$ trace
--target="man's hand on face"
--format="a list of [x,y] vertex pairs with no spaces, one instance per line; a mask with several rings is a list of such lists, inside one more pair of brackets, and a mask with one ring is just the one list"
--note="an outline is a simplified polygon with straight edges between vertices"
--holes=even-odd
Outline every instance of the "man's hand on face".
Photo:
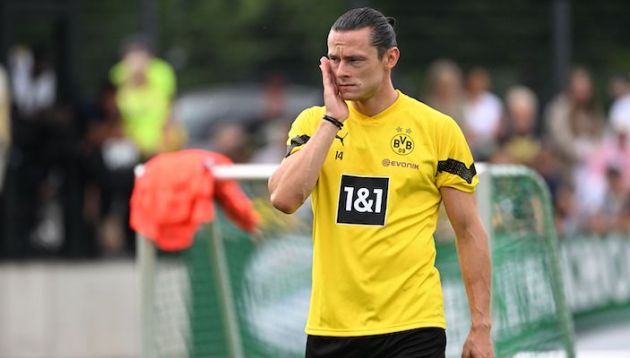
[[328,58],[322,57],[320,60],[320,68],[322,73],[322,77],[324,90],[324,102],[326,109],[326,114],[342,122],[349,116],[349,110],[347,105],[341,96],[335,80],[335,76]]

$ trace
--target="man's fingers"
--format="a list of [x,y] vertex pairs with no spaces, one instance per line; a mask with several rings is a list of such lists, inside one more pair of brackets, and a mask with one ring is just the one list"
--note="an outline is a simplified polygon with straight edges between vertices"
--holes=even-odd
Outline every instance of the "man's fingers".
[[319,66],[321,70],[322,74],[323,84],[326,85],[329,80],[329,72],[327,68],[327,64],[325,60],[325,57],[321,57]]
[[466,343],[463,348],[461,357],[464,358],[471,358],[473,357],[472,352],[472,348],[468,345],[470,344]]
[[321,59],[320,57],[320,68],[322,72],[322,77],[324,88],[325,89],[327,89],[334,91],[335,84],[331,75],[330,64],[327,58],[326,57],[322,57]]
[[322,74],[322,78],[324,90],[323,92],[324,102],[327,112],[336,118],[342,120],[348,117],[348,109],[339,92],[336,82],[335,74],[328,58],[322,57],[320,60],[320,67]]

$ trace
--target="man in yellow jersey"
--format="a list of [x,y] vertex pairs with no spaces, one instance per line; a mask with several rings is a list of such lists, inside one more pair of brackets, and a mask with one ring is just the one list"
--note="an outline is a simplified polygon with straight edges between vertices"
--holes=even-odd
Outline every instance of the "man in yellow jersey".
[[393,88],[391,73],[400,56],[393,27],[394,20],[369,7],[347,11],[336,21],[328,35],[328,56],[320,59],[324,90],[324,107],[309,108],[301,113],[290,129],[288,154],[269,181],[272,205],[286,213],[292,213],[311,195],[314,213],[313,234],[313,284],[307,330],[306,357],[444,357],[446,343],[442,293],[438,271],[435,267],[434,235],[440,202],[444,201],[447,213],[456,233],[462,271],[469,299],[472,327],[463,349],[463,357],[492,357],[490,302],[490,263],[486,234],[480,222],[473,193],[478,180],[470,151],[461,130],[451,118]]

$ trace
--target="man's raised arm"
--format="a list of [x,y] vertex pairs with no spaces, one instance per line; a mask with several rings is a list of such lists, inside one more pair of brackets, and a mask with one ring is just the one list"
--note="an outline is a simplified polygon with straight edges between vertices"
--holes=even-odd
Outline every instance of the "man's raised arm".
[[305,144],[303,149],[284,159],[281,163],[279,167],[269,179],[268,186],[272,205],[277,209],[288,214],[295,212],[303,203],[310,194],[319,178],[319,174],[338,129],[333,125],[327,122],[323,121],[313,137]]
[[[339,128],[329,121],[322,121],[315,133],[308,141],[301,150],[284,159],[277,170],[269,179],[268,185],[272,206],[285,213],[293,213],[299,208],[310,194],[316,183],[330,147]],[[324,92],[324,101],[327,114],[342,123],[349,115],[348,107],[340,95],[334,77],[329,60],[323,56],[320,60]]]

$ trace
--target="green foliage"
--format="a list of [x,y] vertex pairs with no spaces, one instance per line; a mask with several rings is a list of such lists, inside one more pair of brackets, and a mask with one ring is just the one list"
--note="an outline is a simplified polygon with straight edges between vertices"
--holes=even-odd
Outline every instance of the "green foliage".
[[[520,0],[489,1],[450,0],[446,2],[299,0],[155,0],[158,53],[176,66],[180,91],[222,82],[257,81],[274,72],[281,72],[292,81],[319,85],[318,58],[326,52],[326,33],[336,17],[352,6],[366,4],[382,10],[386,15],[396,17],[402,58],[395,72],[396,85],[414,95],[421,95],[428,64],[438,58],[452,58],[465,68],[480,64],[489,68],[494,78],[495,90],[501,94],[508,85],[519,82],[530,86],[543,95],[549,95],[553,58],[551,2],[545,1],[528,2]],[[141,30],[142,2],[109,0],[77,2],[78,16],[73,18],[78,32],[72,36],[77,42],[73,70],[86,97],[94,93],[118,57],[119,48],[126,35]],[[583,64],[593,71],[599,88],[605,88],[604,82],[614,73],[630,72],[630,51],[624,47],[630,32],[626,19],[630,17],[630,2],[623,0],[598,1],[572,0],[571,11],[573,62]],[[49,41],[48,46],[60,50],[60,45],[54,37],[54,23],[61,17],[43,17],[34,12],[19,12],[12,34],[19,40],[29,43]]]
[[534,6],[529,3],[516,0],[505,0],[501,2],[455,0],[446,2],[434,2],[424,3],[420,6],[411,2],[393,2],[379,1],[382,11],[397,18],[399,42],[403,56],[399,70],[412,73],[419,92],[422,92],[422,80],[429,63],[440,58],[450,58],[462,66],[464,70],[473,66],[480,65],[488,67],[493,75],[507,75],[535,88],[543,88],[550,75],[551,50],[550,5]]
[[180,83],[185,87],[196,86],[211,82],[255,79],[256,75],[261,72],[278,71],[293,73],[298,77],[311,77],[307,74],[301,74],[304,63],[310,58],[314,65],[325,47],[325,35],[336,14],[341,10],[338,2],[331,0],[316,1],[312,0],[299,2],[287,0],[221,0],[207,1],[197,0],[185,2],[172,0],[160,1],[161,33],[164,49],[183,49],[186,59],[186,70],[181,73]]

